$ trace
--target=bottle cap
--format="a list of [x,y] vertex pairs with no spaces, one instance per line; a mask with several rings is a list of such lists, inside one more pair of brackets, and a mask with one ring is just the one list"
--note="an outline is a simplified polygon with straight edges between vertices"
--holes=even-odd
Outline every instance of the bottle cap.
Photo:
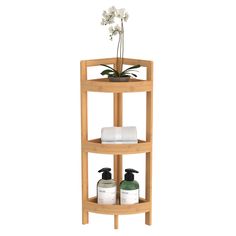
[[102,179],[107,180],[111,179],[111,172],[110,174],[111,168],[106,168],[108,167],[104,168],[103,168],[98,171],[99,173],[103,172],[102,175]]
[[140,173],[138,171],[130,168],[126,169],[125,170],[126,174],[125,175],[125,180],[128,181],[133,181],[134,179],[134,174],[132,173]]

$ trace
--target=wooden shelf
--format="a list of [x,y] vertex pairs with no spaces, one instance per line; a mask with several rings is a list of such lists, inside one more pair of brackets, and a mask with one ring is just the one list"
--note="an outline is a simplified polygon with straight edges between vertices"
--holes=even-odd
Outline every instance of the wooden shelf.
[[[101,64],[113,65],[113,68],[119,69],[120,61],[117,65],[117,58],[102,58],[104,59],[86,60],[81,61],[81,124],[81,153],[82,201],[82,224],[88,224],[89,220],[89,212],[114,215],[114,229],[118,228],[119,215],[133,214],[140,213],[145,213],[145,224],[152,225],[152,141],[153,106],[153,65],[152,61],[123,58],[123,64],[131,66],[138,64],[146,68],[146,79],[132,79],[128,82],[111,82],[106,78],[88,80],[87,71],[89,67],[98,66]],[[138,144],[102,144],[100,139],[88,140],[88,102],[87,97],[89,91],[94,92],[108,92],[113,93],[113,125],[119,127],[123,127],[123,93],[130,92],[146,92],[146,141],[138,140]],[[118,186],[123,179],[123,154],[145,153],[145,199],[141,198],[139,204],[129,205],[103,205],[97,204],[97,197],[89,198],[88,195],[89,184],[88,177],[88,152],[94,153],[107,154],[113,154],[113,167],[114,179]],[[119,197],[119,187],[117,193]]]
[[82,91],[104,92],[122,93],[123,92],[142,92],[151,91],[152,89],[152,81],[143,80],[139,79],[131,79],[127,82],[110,82],[108,78],[103,78],[99,79],[96,79],[81,81],[81,87]]
[[126,215],[131,214],[144,213],[150,211],[151,207],[150,202],[149,202],[142,198],[140,198],[140,200],[138,204],[128,205],[106,205],[98,204],[97,201],[97,197],[91,197],[93,198],[89,198],[88,200],[85,204],[85,208],[90,212],[102,214],[117,215]]
[[137,144],[103,144],[101,143],[101,139],[93,139],[95,140],[90,140],[82,144],[83,151],[87,152],[105,154],[117,154],[115,155],[122,154],[129,154],[144,153],[151,152],[151,142],[147,142],[140,140],[139,139]]

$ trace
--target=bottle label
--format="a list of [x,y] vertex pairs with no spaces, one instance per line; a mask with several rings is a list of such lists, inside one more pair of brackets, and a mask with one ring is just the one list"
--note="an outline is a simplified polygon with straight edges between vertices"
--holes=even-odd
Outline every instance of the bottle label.
[[116,186],[109,188],[98,187],[98,194],[97,201],[98,199],[98,204],[116,204]]
[[139,203],[139,189],[133,190],[125,190],[121,189],[120,192],[120,197],[121,203],[122,205],[129,204],[134,204]]

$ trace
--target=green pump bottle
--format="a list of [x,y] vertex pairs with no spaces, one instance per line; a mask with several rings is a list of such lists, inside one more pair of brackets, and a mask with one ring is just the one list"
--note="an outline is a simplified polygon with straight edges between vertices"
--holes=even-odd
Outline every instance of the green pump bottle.
[[125,169],[126,174],[125,175],[125,180],[123,180],[120,184],[120,204],[123,205],[134,204],[139,203],[139,183],[135,180],[134,179],[134,174],[132,173],[139,173],[139,172],[133,169],[127,168],[129,169]]

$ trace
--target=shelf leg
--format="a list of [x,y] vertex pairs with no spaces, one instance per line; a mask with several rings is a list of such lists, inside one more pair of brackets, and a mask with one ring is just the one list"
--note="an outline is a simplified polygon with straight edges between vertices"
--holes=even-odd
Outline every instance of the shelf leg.
[[88,224],[89,220],[89,214],[87,210],[83,207],[85,201],[88,201],[88,153],[84,152],[82,152],[82,191],[83,189],[82,194],[82,224]]
[[[88,199],[88,153],[84,152],[83,149],[83,143],[87,141],[88,131],[88,121],[87,115],[88,117],[87,106],[87,91],[83,91],[81,87],[81,145],[82,149],[81,156],[81,171],[82,177],[81,175],[82,183],[82,224],[88,224],[89,220],[89,215],[88,211],[84,208],[84,203],[89,200]],[[81,61],[81,82],[87,80],[87,68],[86,61]]]
[[[121,127],[122,125],[122,120],[123,98],[123,94],[121,93],[115,93],[114,96],[114,113],[113,111],[114,117],[114,126]],[[114,180],[116,181],[117,185],[118,187],[122,179],[122,155],[114,155]],[[118,215],[114,215],[114,228],[117,229],[118,229],[118,220],[119,216]],[[119,198],[119,191],[117,188],[117,194]]]
[[[151,206],[150,211],[145,213],[145,224],[150,225],[152,224],[152,150],[150,153],[146,153],[146,200],[149,201]],[[152,142],[153,116],[153,92],[151,91],[152,92],[147,92],[146,97],[146,141]],[[153,72],[152,73],[153,67],[151,63],[147,71],[147,76],[148,80],[153,80],[152,76]]]
[[[88,211],[84,208],[84,203],[89,200],[88,199],[88,153],[84,152],[83,149],[83,143],[87,141],[88,137],[88,122],[87,101],[87,91],[83,91],[81,87],[81,145],[82,149],[81,158],[81,162],[82,184],[82,224],[88,224],[89,220],[89,215]],[[87,68],[86,61],[81,61],[81,82],[87,80]]]
[[118,215],[114,215],[114,229],[118,229]]
[[89,222],[89,215],[87,210],[83,209],[82,212],[82,224],[88,224]]
[[[151,205],[151,209],[152,207],[152,153],[146,153],[146,200],[149,201],[150,201]],[[152,224],[152,210],[149,210],[151,211],[145,213],[145,224],[150,225]]]
[[145,224],[148,225],[152,225],[152,213],[150,210],[149,212],[145,213]]

